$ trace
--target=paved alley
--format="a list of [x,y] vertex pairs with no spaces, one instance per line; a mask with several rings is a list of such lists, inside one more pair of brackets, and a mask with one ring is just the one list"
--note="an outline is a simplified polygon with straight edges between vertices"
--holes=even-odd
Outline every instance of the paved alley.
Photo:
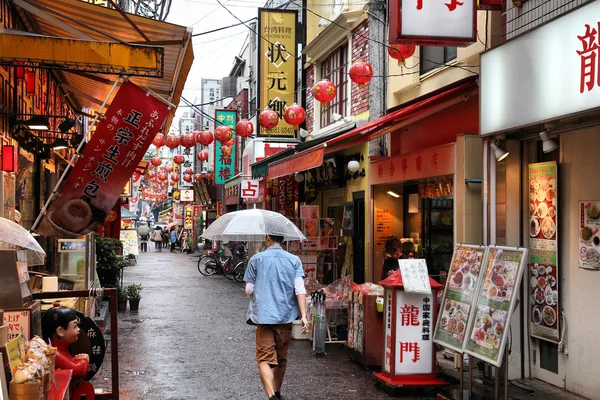
[[[247,301],[242,286],[221,276],[203,277],[197,270],[197,256],[168,252],[156,253],[152,250],[139,256],[137,265],[125,269],[124,284],[142,283],[143,287],[139,313],[126,312],[119,314],[119,353],[121,400],[214,399],[266,399],[258,375],[255,359],[255,328],[245,324]],[[389,397],[374,386],[371,373],[349,361],[340,345],[328,345],[328,356],[313,357],[309,341],[292,341],[283,392],[287,399],[384,399]],[[103,367],[106,372],[110,367],[105,363]]]

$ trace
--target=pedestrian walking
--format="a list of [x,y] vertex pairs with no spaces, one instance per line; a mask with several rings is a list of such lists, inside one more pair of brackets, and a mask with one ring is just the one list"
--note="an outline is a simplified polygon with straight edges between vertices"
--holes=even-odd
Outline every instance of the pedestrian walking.
[[280,393],[286,369],[288,349],[291,337],[292,325],[300,313],[303,333],[308,332],[308,325],[306,313],[306,291],[303,280],[304,274],[302,264],[299,258],[282,249],[283,237],[267,235],[265,239],[265,251],[254,255],[249,261],[244,278],[246,285],[246,294],[251,297],[248,313],[248,322],[257,325],[256,336],[256,359],[261,380],[269,400],[280,400],[284,398]]
[[160,252],[162,251],[163,233],[162,228],[161,230],[160,226],[156,226],[152,234],[152,241],[154,242],[155,246],[155,251],[159,251]]
[[170,233],[170,241],[171,245],[170,252],[174,252],[176,247],[177,237],[177,231],[175,227],[172,227]]
[[163,232],[162,242],[163,248],[165,248],[166,249],[169,245],[169,232],[165,229]]
[[150,229],[146,222],[141,222],[139,228],[138,226],[137,232],[140,238],[140,247],[142,252],[147,252],[147,246],[149,238],[150,230]]

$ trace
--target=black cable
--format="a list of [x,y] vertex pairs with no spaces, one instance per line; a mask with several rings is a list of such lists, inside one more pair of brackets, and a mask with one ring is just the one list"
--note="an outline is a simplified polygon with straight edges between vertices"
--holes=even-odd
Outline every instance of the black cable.
[[191,37],[195,37],[208,34],[227,29],[235,27],[257,19],[257,17],[255,17],[245,21],[235,24],[228,26],[215,29],[208,31],[203,32],[191,35],[193,36]]

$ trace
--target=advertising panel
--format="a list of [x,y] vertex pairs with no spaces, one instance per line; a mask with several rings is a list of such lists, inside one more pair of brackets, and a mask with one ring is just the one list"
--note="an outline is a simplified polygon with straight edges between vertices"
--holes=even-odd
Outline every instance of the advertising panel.
[[[236,145],[231,146],[232,153],[227,156],[222,153],[222,144],[218,142],[215,142],[215,162],[214,179],[215,185],[222,185],[235,175]],[[235,132],[237,120],[237,111],[233,110],[215,110],[215,129],[219,126],[228,126],[232,128],[233,132],[233,139],[237,138]]]

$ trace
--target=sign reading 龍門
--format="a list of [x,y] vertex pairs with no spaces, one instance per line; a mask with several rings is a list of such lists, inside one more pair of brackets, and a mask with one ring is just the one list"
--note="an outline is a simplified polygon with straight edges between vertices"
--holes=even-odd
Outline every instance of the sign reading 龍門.
[[[214,181],[216,185],[223,185],[227,181],[232,178],[235,174],[236,145],[231,146],[231,155],[224,155],[221,150],[222,144],[217,142],[215,145],[215,158]],[[235,130],[237,121],[237,112],[234,110],[215,110],[215,129],[220,126],[229,126],[233,131],[233,138],[236,138]]]
[[259,68],[259,80],[258,106],[259,112],[268,107],[278,113],[280,120],[277,126],[266,133],[261,126],[257,127],[257,136],[283,137],[290,138],[295,137],[295,129],[284,121],[283,116],[286,106],[290,106],[295,102],[296,80],[296,63],[297,39],[296,32],[297,10],[283,10],[259,9],[259,31],[261,38],[258,42]]

